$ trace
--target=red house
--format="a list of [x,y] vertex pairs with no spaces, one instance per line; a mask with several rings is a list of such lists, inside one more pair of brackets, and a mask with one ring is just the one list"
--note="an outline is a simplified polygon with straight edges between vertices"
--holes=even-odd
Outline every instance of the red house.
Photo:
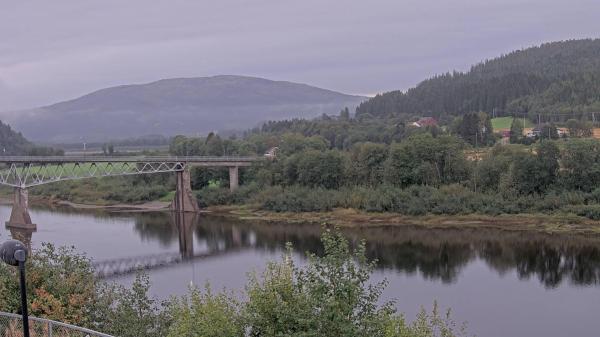
[[422,117],[417,121],[411,124],[414,126],[419,127],[433,126],[437,126],[437,121],[435,118],[431,117]]

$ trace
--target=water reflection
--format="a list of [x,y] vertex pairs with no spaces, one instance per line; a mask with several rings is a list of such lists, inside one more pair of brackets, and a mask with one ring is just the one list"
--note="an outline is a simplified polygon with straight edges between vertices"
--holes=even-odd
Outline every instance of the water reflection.
[[31,244],[32,236],[36,229],[30,228],[23,228],[11,226],[7,224],[5,229],[8,229],[11,234],[11,238],[18,240],[25,244],[25,245],[30,252],[31,250]]
[[[577,285],[598,285],[600,281],[600,238],[549,235],[538,233],[510,232],[485,228],[473,229],[431,229],[411,226],[391,227],[381,226],[358,229],[348,229],[344,232],[354,245],[366,239],[368,258],[377,259],[379,268],[394,270],[408,275],[417,274],[424,278],[449,283],[457,282],[464,267],[477,260],[483,261],[500,275],[514,270],[521,279],[535,278],[547,288],[554,288],[565,282]],[[181,260],[187,260],[213,252],[221,253],[245,248],[273,252],[280,251],[286,242],[291,242],[297,251],[321,254],[323,249],[320,242],[321,227],[309,224],[282,224],[242,222],[215,216],[199,215],[188,213],[131,213],[124,216],[135,219],[134,230],[142,241],[156,242],[165,247],[178,244]],[[10,229],[12,237],[30,244],[33,231]],[[123,217],[123,214],[98,213],[94,216],[108,218]]]
[[[430,229],[408,226],[344,230],[354,244],[365,238],[369,258],[377,259],[379,268],[393,269],[408,274],[418,273],[425,278],[450,283],[457,281],[462,269],[476,259],[481,259],[501,275],[514,269],[522,280],[535,277],[548,288],[555,287],[566,281],[579,285],[595,285],[600,283],[600,239],[550,235],[539,233],[510,232],[490,229]],[[190,230],[192,226],[198,241],[205,242],[210,249],[229,249],[243,246],[272,251],[280,249],[285,242],[292,242],[296,250],[322,253],[322,248],[319,238],[321,229],[317,226],[296,224],[290,225],[240,222],[213,216],[203,216],[192,225],[176,225],[179,230],[180,247],[186,243],[185,248],[192,242]],[[152,237],[161,240],[172,240],[178,233],[166,229],[164,216],[142,216],[137,218],[136,228],[142,238]]]
[[518,242],[489,242],[481,250],[481,254],[487,263],[500,271],[515,268],[520,278],[525,279],[536,276],[546,287],[553,288],[567,280],[576,285],[591,285],[598,284],[600,279],[600,250],[597,245],[590,245],[585,243],[575,242],[564,243],[560,242],[551,243],[538,238],[534,240],[522,240]]

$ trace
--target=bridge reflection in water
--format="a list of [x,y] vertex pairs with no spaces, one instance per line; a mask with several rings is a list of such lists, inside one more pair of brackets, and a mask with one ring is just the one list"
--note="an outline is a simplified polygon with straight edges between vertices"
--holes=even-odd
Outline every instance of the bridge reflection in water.
[[[198,260],[213,258],[233,253],[252,246],[254,241],[248,239],[236,226],[230,227],[225,236],[206,236],[205,248],[194,251],[194,231],[199,220],[199,214],[188,212],[169,212],[168,216],[170,233],[177,232],[180,253],[165,253],[139,256],[135,256],[92,262],[97,275],[102,278],[110,277],[133,273],[139,270],[147,270],[167,267],[182,263],[193,263]],[[136,230],[140,225],[144,228],[165,228],[165,215],[160,214],[153,214],[149,217],[141,217],[145,222],[136,221]],[[166,233],[162,229],[161,234]]]
[[[362,229],[348,229],[343,231],[354,245],[366,239],[368,258],[377,259],[379,268],[395,270],[404,274],[418,274],[425,279],[438,280],[444,283],[454,283],[467,265],[477,260],[481,261],[501,275],[513,271],[522,279],[535,278],[547,288],[554,288],[565,282],[581,286],[600,285],[600,237],[562,236],[537,233],[513,232],[487,228],[459,229],[431,229],[411,226],[391,227],[371,227]],[[323,253],[320,241],[321,226],[309,224],[281,224],[241,222],[227,218],[193,213],[159,212],[130,214],[135,218],[134,231],[145,241],[157,241],[167,246],[178,241],[179,251],[151,255],[139,256],[134,253],[115,259],[94,262],[99,276],[107,277],[132,273],[139,269],[158,269],[185,263],[192,263],[229,254],[242,254],[245,250],[281,252],[286,242],[291,242],[297,252]],[[11,229],[12,236],[30,244],[33,230]],[[124,215],[100,214],[95,216],[120,217]]]
[[[230,254],[253,246],[254,242],[251,235],[246,232],[242,232],[237,226],[230,226],[217,232],[201,230],[203,227],[198,225],[199,221],[199,214],[191,212],[154,212],[139,215],[136,219],[135,229],[139,232],[142,237],[148,236],[168,244],[176,234],[178,240],[179,252],[172,252],[143,255],[132,255],[107,260],[93,261],[92,264],[98,277],[104,278],[134,273],[140,270],[147,270],[167,267],[178,264]],[[36,232],[35,228],[12,227],[7,225],[12,237],[22,242],[31,250],[32,235]],[[194,230],[204,239],[202,248],[194,251]]]

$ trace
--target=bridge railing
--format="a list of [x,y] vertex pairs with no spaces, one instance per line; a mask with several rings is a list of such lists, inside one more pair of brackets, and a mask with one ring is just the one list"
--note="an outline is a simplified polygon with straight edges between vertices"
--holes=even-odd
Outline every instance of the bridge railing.
[[262,158],[257,156],[83,156],[79,155],[77,156],[0,156],[0,162],[9,163],[58,163],[91,162],[250,162],[258,160]]
[[[113,337],[113,336],[106,334],[68,324],[40,318],[29,317],[29,328],[31,337]],[[23,337],[23,321],[20,315],[10,313],[0,312],[0,336],[5,337]]]

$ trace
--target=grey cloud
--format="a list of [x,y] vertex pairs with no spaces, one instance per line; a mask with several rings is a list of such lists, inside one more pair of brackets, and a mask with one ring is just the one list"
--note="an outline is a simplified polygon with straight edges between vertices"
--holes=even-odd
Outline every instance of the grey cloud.
[[596,36],[600,26],[597,16],[600,6],[596,0],[490,0],[484,1],[466,0],[444,1],[425,0],[337,1],[224,0],[219,1],[163,0],[149,2],[141,0],[106,0],[100,2],[66,0],[59,2],[40,1],[22,2],[8,1],[0,3],[0,76],[5,82],[4,89],[0,87],[0,111],[37,106],[75,97],[100,88],[120,84],[146,82],[162,78],[238,74],[301,82],[349,93],[369,94],[396,89],[405,89],[434,74],[455,69],[464,70],[474,63],[516,49],[552,40]]

